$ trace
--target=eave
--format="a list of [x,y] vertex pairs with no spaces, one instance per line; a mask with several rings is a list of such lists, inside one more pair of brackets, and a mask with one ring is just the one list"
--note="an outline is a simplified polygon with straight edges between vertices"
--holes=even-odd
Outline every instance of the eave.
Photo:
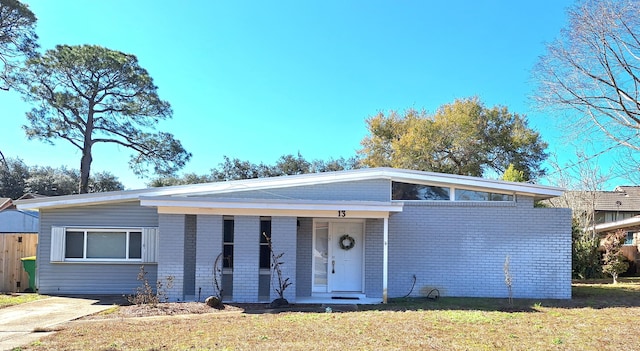
[[403,208],[403,203],[356,201],[320,201],[298,200],[262,200],[219,199],[186,197],[142,197],[140,201],[142,206],[157,207],[158,213],[167,214],[194,214],[227,215],[279,216],[339,218],[347,219],[352,218],[388,218],[390,213],[401,212]]

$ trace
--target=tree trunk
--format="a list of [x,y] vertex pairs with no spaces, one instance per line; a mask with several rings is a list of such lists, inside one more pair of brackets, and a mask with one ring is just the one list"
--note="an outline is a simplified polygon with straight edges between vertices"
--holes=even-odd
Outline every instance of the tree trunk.
[[79,193],[83,194],[89,192],[88,184],[89,182],[90,171],[92,160],[92,144],[93,146],[92,134],[94,125],[93,110],[93,104],[94,103],[90,102],[89,111],[85,127],[84,134],[84,141],[83,145],[81,162],[80,173],[80,182]]
[[89,181],[90,171],[92,160],[91,150],[91,146],[89,143],[88,147],[86,144],[82,152],[81,164],[80,171],[80,178],[79,193],[83,194],[89,192]]

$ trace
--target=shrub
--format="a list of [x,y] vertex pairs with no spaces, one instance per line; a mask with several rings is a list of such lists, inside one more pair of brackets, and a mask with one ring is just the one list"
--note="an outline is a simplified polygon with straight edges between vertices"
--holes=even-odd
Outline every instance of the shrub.
[[598,238],[581,230],[575,221],[574,222],[572,232],[572,272],[573,278],[584,279],[602,278],[602,271],[598,249],[600,244]]
[[604,272],[612,276],[614,285],[617,283],[618,274],[625,272],[628,268],[628,263],[622,252],[622,247],[626,239],[626,233],[623,229],[618,231],[609,233],[606,237],[604,243],[604,248],[605,250],[603,260],[603,272]]
[[147,273],[142,265],[136,279],[142,282],[142,286],[136,288],[134,295],[127,296],[127,301],[132,304],[141,305],[148,305],[155,306],[159,303],[168,301],[166,290],[173,287],[173,276],[168,276],[164,284],[160,279],[156,283],[156,289],[154,290],[148,281],[147,276],[146,278]]

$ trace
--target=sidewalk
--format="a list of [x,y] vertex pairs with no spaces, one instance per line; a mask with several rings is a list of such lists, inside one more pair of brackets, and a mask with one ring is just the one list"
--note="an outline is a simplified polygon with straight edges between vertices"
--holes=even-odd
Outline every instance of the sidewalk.
[[51,334],[57,325],[91,314],[105,310],[113,306],[114,299],[97,297],[84,298],[64,297],[49,297],[44,299],[0,309],[0,350],[11,350],[16,347],[23,346]]

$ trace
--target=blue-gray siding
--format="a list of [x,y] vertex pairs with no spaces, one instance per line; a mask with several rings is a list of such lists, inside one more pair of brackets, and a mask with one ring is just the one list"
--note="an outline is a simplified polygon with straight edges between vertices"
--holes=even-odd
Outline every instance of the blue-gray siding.
[[370,180],[354,182],[346,182],[305,186],[301,186],[263,190],[241,191],[211,195],[207,197],[222,198],[263,199],[288,199],[311,200],[329,200],[352,201],[389,201],[391,197],[391,186],[389,180],[379,179],[381,180]]
[[[140,207],[137,201],[117,204],[88,206],[57,209],[45,209],[40,212],[40,232],[37,259],[37,271],[39,292],[45,294],[132,294],[142,283],[136,280],[141,264],[101,264],[79,263],[53,263],[49,262],[51,246],[51,226],[93,226],[116,227],[154,227],[158,225],[158,216],[155,209]],[[156,266],[148,263],[145,268],[149,282],[153,285],[156,279]]]

